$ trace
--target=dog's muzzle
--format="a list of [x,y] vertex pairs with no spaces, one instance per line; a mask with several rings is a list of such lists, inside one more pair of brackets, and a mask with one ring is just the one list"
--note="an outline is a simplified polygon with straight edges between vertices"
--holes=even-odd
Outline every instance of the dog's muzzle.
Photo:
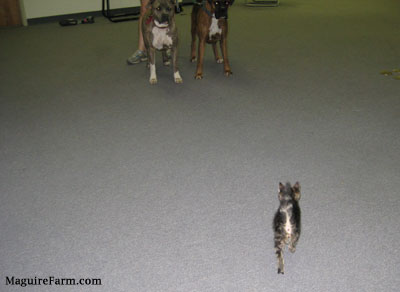
[[169,26],[169,22],[168,21],[164,22],[160,22],[162,23],[158,22],[160,21],[154,20],[154,23],[156,27],[161,28],[167,28]]
[[167,24],[168,26],[169,20],[169,15],[167,14],[163,14],[162,13],[161,18],[160,20],[162,24]]
[[230,2],[226,1],[216,1],[215,4],[215,18],[218,19],[223,18],[228,19],[228,8],[230,4]]

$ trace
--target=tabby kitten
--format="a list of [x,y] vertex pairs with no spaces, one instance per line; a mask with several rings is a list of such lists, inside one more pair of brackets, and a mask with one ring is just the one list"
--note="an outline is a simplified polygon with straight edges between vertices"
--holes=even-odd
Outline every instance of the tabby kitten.
[[273,223],[275,246],[276,253],[278,261],[278,274],[284,274],[284,267],[283,250],[286,244],[292,253],[294,253],[296,249],[296,245],[300,236],[301,226],[301,213],[299,205],[300,195],[300,185],[297,181],[293,188],[290,183],[286,183],[286,186],[279,182],[279,193],[278,197],[280,202],[280,205],[275,215]]

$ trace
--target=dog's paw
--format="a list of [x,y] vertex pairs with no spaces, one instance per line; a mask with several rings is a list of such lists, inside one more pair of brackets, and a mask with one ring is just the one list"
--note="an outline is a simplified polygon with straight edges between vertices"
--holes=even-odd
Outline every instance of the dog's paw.
[[225,76],[228,77],[232,75],[234,73],[230,70],[225,70],[224,73]]
[[149,80],[150,84],[156,84],[157,82],[157,76],[156,71],[155,64],[150,64],[150,76]]
[[203,79],[203,75],[201,74],[196,74],[195,77],[196,80],[200,80]]
[[219,64],[222,64],[224,62],[223,58],[219,58],[217,60],[216,58],[216,62]]
[[178,71],[174,73],[174,82],[178,84],[179,84],[183,83],[182,77],[180,75]]
[[196,57],[192,57],[190,61],[193,63],[197,61],[197,58]]
[[180,84],[184,83],[183,82],[182,78],[176,78],[174,79],[175,83]]
[[171,63],[169,59],[168,61],[163,62],[164,66],[170,66]]
[[288,248],[291,253],[295,253],[296,249],[296,247],[290,246],[288,247],[290,248]]

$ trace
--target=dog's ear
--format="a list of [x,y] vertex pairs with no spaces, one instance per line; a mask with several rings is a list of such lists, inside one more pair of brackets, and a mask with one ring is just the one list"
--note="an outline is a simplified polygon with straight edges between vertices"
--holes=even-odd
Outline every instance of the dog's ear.
[[301,196],[301,191],[300,193],[301,188],[299,182],[296,182],[294,186],[293,187],[294,195],[294,199],[297,201],[299,201]]
[[153,4],[155,0],[151,0],[147,3],[146,7],[147,9],[151,8],[151,7]]

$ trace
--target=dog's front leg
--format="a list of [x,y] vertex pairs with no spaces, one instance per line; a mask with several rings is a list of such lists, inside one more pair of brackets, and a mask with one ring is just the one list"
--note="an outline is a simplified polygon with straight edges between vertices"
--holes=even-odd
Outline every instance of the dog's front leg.
[[191,58],[190,60],[192,63],[196,61],[197,60],[196,55],[196,36],[192,36],[191,51]]
[[150,70],[150,78],[149,80],[150,84],[156,84],[157,82],[156,70],[155,63],[155,50],[154,48],[150,48],[148,51],[149,64]]
[[203,63],[205,47],[206,44],[205,37],[201,37],[199,40],[198,53],[197,68],[196,72],[195,79],[202,79],[203,77]]
[[219,54],[217,47],[217,45],[214,41],[212,44],[213,49],[216,62],[219,64],[223,63],[223,58],[220,57]]
[[191,62],[195,62],[196,60],[196,43],[197,27],[196,25],[197,17],[195,12],[192,12],[191,19],[191,57]]
[[230,66],[228,57],[227,42],[227,38],[225,37],[223,37],[220,42],[221,49],[223,57],[224,68],[224,72],[225,76],[229,76],[233,74],[232,73]]
[[162,53],[162,57],[164,66],[169,66],[170,64],[170,59],[168,55],[168,50],[163,50]]
[[183,81],[180,75],[179,70],[177,63],[177,55],[178,55],[177,51],[177,47],[173,47],[172,50],[172,58],[174,74],[174,79],[175,83],[183,83]]

